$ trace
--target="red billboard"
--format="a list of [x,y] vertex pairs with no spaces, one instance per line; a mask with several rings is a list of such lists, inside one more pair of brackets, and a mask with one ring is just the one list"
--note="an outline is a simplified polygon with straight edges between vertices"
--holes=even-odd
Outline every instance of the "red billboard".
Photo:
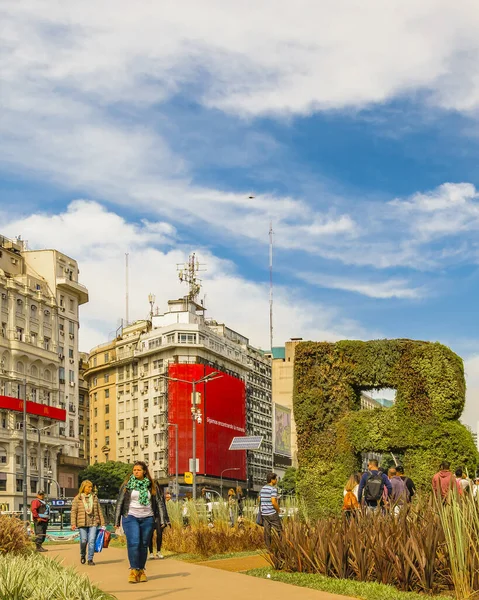
[[[202,396],[197,408],[201,413],[201,423],[196,423],[196,456],[199,460],[198,474],[219,478],[224,470],[223,478],[246,481],[246,451],[230,451],[229,447],[233,437],[246,435],[246,401],[245,386],[244,381],[222,372],[221,376],[206,383],[198,384],[195,390]],[[191,410],[192,384],[179,381],[168,381],[168,422],[178,424],[179,448],[179,473],[189,472],[189,459],[193,456],[192,441],[192,421]],[[190,382],[200,379],[216,371],[209,366],[198,364],[171,364],[169,368],[168,376]],[[169,427],[169,473],[172,477],[175,473],[175,428]]]
[[[26,410],[27,414],[48,418],[61,421],[66,421],[66,412],[65,410],[35,402],[27,401],[26,406]],[[23,400],[21,399],[5,396],[0,396],[0,409],[5,409],[19,412],[23,412]]]

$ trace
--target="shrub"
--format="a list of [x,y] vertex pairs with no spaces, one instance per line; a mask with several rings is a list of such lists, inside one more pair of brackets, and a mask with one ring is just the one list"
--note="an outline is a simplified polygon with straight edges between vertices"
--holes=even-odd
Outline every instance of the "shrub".
[[0,515],[0,555],[11,553],[17,554],[29,551],[33,546],[27,534],[24,522],[16,518],[4,515]]
[[163,535],[163,547],[167,550],[179,553],[185,553],[199,555],[205,557],[228,552],[238,552],[257,549],[263,547],[263,529],[252,523],[246,523],[241,527],[232,527],[220,522],[210,526],[200,523],[192,527],[181,528],[175,527],[167,528]]
[[92,584],[86,575],[81,575],[76,572],[73,567],[65,568],[58,562],[34,553],[29,556],[7,554],[0,556],[0,600],[115,600],[114,596],[102,591]]

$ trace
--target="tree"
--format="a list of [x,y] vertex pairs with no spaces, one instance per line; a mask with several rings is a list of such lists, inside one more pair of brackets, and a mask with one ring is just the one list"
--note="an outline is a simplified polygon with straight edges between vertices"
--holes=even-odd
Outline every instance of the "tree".
[[284,493],[291,494],[295,494],[296,489],[296,485],[297,469],[293,467],[288,467],[280,483],[280,486]]
[[87,467],[87,468],[79,473],[79,481],[90,480],[98,490],[98,497],[105,499],[113,499],[117,497],[119,489],[122,483],[132,471],[132,464],[115,461],[109,461],[105,463],[96,463]]

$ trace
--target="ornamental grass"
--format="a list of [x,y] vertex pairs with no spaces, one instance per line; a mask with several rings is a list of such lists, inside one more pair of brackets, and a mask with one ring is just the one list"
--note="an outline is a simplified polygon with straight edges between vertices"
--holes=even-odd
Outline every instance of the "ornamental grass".
[[102,591],[92,584],[87,576],[78,574],[73,567],[65,568],[56,561],[34,553],[26,555],[18,555],[10,553],[0,556],[0,600],[115,600],[115,596]]
[[299,519],[290,519],[283,523],[284,531],[282,537],[274,539],[272,551],[266,556],[273,567],[284,571],[319,574],[334,578],[349,579],[366,582],[374,581],[395,586],[398,590],[421,592],[429,594],[453,590],[457,599],[462,600],[479,597],[479,504],[472,497],[458,498],[452,495],[447,503],[436,502],[432,499],[404,507],[397,516],[391,512],[358,512],[349,520],[344,517],[333,517],[309,522]]

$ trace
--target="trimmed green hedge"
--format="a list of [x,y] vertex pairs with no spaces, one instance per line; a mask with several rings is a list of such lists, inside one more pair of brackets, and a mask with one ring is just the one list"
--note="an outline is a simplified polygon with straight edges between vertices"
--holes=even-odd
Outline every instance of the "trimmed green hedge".
[[[466,467],[472,472],[477,468],[479,457],[470,432],[457,421],[463,410],[465,401],[465,384],[462,360],[448,348],[438,343],[400,339],[394,340],[324,342],[319,343],[309,342],[298,344],[295,351],[295,371],[294,412],[298,436],[298,491],[305,499],[312,515],[319,515],[339,511],[342,503],[342,488],[351,473],[360,469],[360,453],[369,451],[404,453],[405,467],[419,486],[427,488],[441,461],[447,459],[454,465]],[[360,393],[373,388],[393,388],[397,390],[395,406],[360,412]]]

